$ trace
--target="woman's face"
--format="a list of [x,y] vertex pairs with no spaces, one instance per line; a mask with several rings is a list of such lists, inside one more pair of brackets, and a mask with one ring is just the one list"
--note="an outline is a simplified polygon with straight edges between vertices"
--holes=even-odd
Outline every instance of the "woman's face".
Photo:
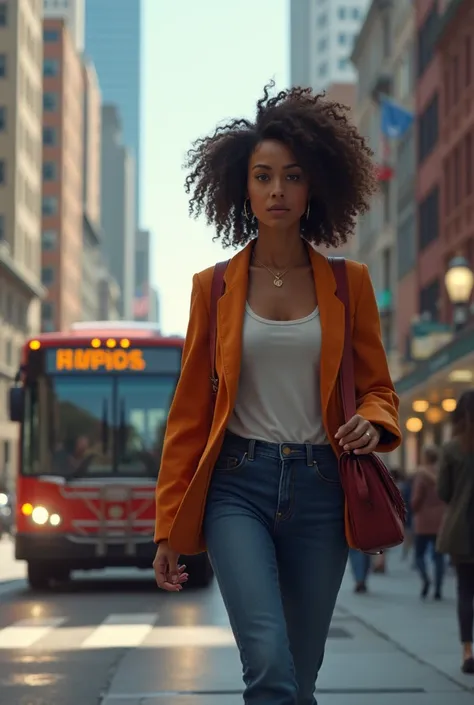
[[302,170],[291,151],[282,143],[275,140],[264,140],[257,146],[250,159],[248,171],[248,195],[253,213],[259,222],[273,228],[282,228],[287,229],[298,222],[307,210],[308,200],[308,184]]

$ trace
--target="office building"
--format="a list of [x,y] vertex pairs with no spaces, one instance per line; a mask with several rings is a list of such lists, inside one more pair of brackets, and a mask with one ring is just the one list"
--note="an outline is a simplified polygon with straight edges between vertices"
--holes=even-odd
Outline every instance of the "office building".
[[133,303],[135,288],[135,194],[134,190],[135,178],[134,161],[130,152],[123,142],[120,116],[117,107],[113,105],[103,105],[102,112],[101,158],[102,165],[101,178],[101,201],[104,260],[108,270],[119,286],[121,296],[119,309],[121,317],[130,321],[133,317]]
[[69,329],[71,324],[82,319],[82,270],[81,266],[83,249],[83,149],[84,84],[82,63],[64,20],[46,19],[44,23],[43,118],[43,191],[42,202],[43,224],[42,281],[48,292],[42,307],[42,326],[44,331]]
[[44,19],[63,19],[69,31],[76,50],[80,53],[84,50],[85,22],[85,0],[43,0],[44,6]]
[[409,259],[413,248],[412,242],[405,243],[402,252],[398,244],[398,232],[403,240],[411,227],[411,236],[414,237],[414,135],[413,122],[400,139],[391,139],[384,134],[382,122],[383,102],[389,96],[396,106],[408,111],[413,110],[414,86],[413,78],[414,30],[414,10],[412,0],[372,0],[352,53],[352,59],[358,72],[357,98],[354,117],[360,131],[369,142],[379,166],[380,190],[373,199],[370,211],[358,219],[356,258],[368,264],[378,301],[384,344],[390,360],[392,376],[397,377],[400,373],[399,347],[397,337],[397,290],[399,260]]
[[19,368],[21,348],[27,336],[37,334],[40,322],[40,299],[44,293],[40,283],[41,263],[41,144],[43,44],[42,33],[42,4],[40,0],[18,0],[0,4],[0,484],[13,489],[14,475],[18,458],[18,425],[8,421],[8,391]]
[[134,214],[135,227],[139,225],[139,213],[141,149],[140,141],[141,127],[141,92],[142,70],[141,63],[142,41],[142,0],[87,0],[85,16],[85,53],[92,59],[97,71],[104,104],[116,105],[122,122],[123,134],[123,143],[128,149],[135,165],[134,188],[135,195]]
[[317,90],[324,90],[333,84],[341,84],[354,83],[358,77],[350,59],[350,54],[369,5],[369,0],[346,0],[337,3],[330,0],[293,0],[290,4],[290,76],[292,85],[310,86]]
[[101,203],[101,96],[96,73],[93,64],[85,58],[82,68],[84,98],[83,109],[83,240],[82,263],[82,320],[99,320],[100,279],[102,268]]

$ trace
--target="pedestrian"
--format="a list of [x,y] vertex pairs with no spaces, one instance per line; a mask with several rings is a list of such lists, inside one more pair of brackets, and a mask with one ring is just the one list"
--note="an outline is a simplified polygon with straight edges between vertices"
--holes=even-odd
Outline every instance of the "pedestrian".
[[450,556],[457,575],[457,608],[460,638],[462,645],[462,670],[466,673],[474,674],[473,634],[474,628],[474,389],[469,389],[462,394],[452,415],[453,438],[442,447],[438,484],[439,497],[448,505],[437,542],[437,550]]
[[436,541],[442,522],[446,505],[439,497],[437,489],[439,466],[439,452],[437,447],[430,446],[423,449],[422,456],[422,465],[415,475],[412,488],[411,505],[413,516],[414,539],[416,563],[422,581],[421,596],[424,600],[428,596],[431,584],[426,565],[426,555],[429,550],[432,556],[434,565],[435,589],[434,596],[436,600],[442,600],[442,590],[445,571],[445,556],[436,550]]
[[270,85],[258,103],[255,120],[235,119],[195,144],[189,155],[187,185],[192,213],[204,212],[224,246],[244,247],[231,260],[225,275],[225,291],[218,303],[216,368],[219,385],[213,408],[209,347],[214,335],[210,301],[214,267],[194,275],[190,319],[183,353],[182,370],[169,416],[157,486],[156,555],[154,566],[159,587],[178,592],[186,580],[185,567],[177,565],[179,556],[207,549],[240,653],[247,705],[315,705],[314,690],[336,601],[347,562],[344,498],[338,471],[338,456],[345,448],[360,454],[395,449],[399,444],[398,404],[382,343],[377,305],[366,265],[347,262],[358,412],[346,424],[337,382],[344,340],[344,307],[337,295],[333,267],[315,247],[338,247],[354,231],[356,214],[365,212],[377,185],[369,147],[349,120],[343,107],[305,89],[293,88],[270,98]]
[[351,547],[349,554],[350,563],[355,585],[354,586],[354,593],[364,594],[367,593],[368,589],[367,583],[372,563],[370,555],[357,550]]

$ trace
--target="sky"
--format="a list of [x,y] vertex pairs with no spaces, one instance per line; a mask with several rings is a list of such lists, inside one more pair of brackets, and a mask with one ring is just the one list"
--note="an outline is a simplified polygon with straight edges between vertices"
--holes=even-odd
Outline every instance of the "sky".
[[193,140],[212,132],[217,124],[231,117],[253,117],[264,86],[271,79],[275,80],[277,89],[287,88],[289,78],[289,26],[287,0],[240,0],[236,2],[217,0],[144,0],[143,102],[142,107],[144,136],[142,153],[141,198],[141,226],[151,230],[153,238],[151,270],[153,284],[157,285],[160,293],[162,332],[168,335],[185,333],[189,314],[189,304],[193,274],[235,253],[212,242],[213,232],[204,219],[195,221],[188,217],[188,198],[183,188],[186,172],[183,168],[185,155]]

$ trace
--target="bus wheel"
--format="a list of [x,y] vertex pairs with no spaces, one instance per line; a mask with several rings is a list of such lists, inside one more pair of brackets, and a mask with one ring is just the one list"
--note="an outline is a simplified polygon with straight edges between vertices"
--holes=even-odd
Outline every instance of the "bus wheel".
[[31,589],[36,590],[47,590],[50,586],[51,576],[47,566],[45,564],[33,562],[28,562],[27,571],[28,582]]

